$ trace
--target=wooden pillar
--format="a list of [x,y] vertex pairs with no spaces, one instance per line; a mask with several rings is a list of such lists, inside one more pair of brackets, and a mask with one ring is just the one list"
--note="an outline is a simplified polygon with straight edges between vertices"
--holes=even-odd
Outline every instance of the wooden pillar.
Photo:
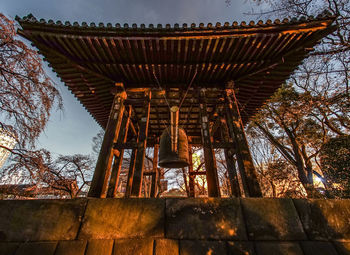
[[147,91],[146,94],[144,106],[143,115],[140,121],[139,136],[138,143],[138,147],[135,164],[135,169],[133,179],[131,195],[134,196],[138,197],[141,195],[144,164],[145,154],[147,142],[148,130],[149,117],[150,113],[150,109],[151,91]]
[[158,181],[159,177],[158,164],[158,157],[159,145],[157,142],[154,146],[153,161],[153,171],[152,175],[151,188],[150,197],[156,197],[158,192]]
[[194,181],[195,179],[195,175],[193,174],[193,170],[192,151],[192,147],[190,143],[188,144],[189,154],[189,165],[188,169],[189,175],[189,197],[195,197],[195,185]]
[[184,181],[185,189],[187,197],[190,197],[189,190],[189,186],[187,180],[186,169],[184,168],[182,168],[182,172]]
[[133,150],[132,148],[132,153],[130,157],[130,162],[128,174],[126,187],[125,196],[127,198],[131,196],[132,185],[134,173],[135,168],[135,164],[137,152],[137,150],[135,147]]
[[[119,157],[115,157],[114,163],[113,164],[111,176],[108,189],[107,197],[116,197],[117,190],[119,181],[119,176],[121,171],[123,159],[124,149],[120,149],[119,152]],[[130,120],[132,108],[129,105],[129,110],[124,112],[124,116],[122,121],[121,128],[117,142],[117,144],[123,144],[127,141],[128,131]]]
[[121,124],[124,110],[124,105],[123,103],[126,98],[126,92],[121,92],[115,94],[111,109],[109,118],[105,132],[99,155],[93,177],[88,195],[90,197],[106,197],[112,162],[114,154],[114,144],[117,140]]
[[257,177],[257,175],[250,152],[247,140],[245,134],[244,127],[242,122],[238,105],[235,93],[232,87],[227,89],[226,88],[225,99],[226,103],[227,121],[228,126],[231,133],[236,143],[236,150],[237,159],[242,179],[242,182],[245,182],[247,187],[247,192],[246,196],[253,197],[262,197],[262,193]]
[[206,175],[208,188],[208,197],[220,197],[220,191],[217,170],[215,155],[212,144],[210,131],[208,118],[207,113],[207,107],[205,99],[205,89],[201,89],[200,92],[199,103],[200,101],[200,108],[201,126],[202,140],[204,155],[206,171]]
[[[235,197],[241,197],[241,195],[239,183],[237,174],[237,170],[235,166],[234,155],[235,148],[231,148],[231,149],[226,148],[225,147],[224,152],[227,168],[228,177],[230,185],[231,195]],[[228,129],[227,124],[225,119],[221,119],[221,123],[222,137],[225,143],[226,142],[231,142]]]

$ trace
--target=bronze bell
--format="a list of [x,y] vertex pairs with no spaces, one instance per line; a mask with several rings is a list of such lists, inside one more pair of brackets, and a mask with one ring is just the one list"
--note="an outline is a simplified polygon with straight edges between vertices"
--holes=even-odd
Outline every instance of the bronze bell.
[[177,141],[175,148],[175,150],[171,149],[173,148],[171,136],[170,128],[166,128],[163,132],[160,138],[159,153],[159,166],[163,168],[181,168],[189,166],[189,160],[188,141],[187,136],[185,132],[182,128],[178,128]]

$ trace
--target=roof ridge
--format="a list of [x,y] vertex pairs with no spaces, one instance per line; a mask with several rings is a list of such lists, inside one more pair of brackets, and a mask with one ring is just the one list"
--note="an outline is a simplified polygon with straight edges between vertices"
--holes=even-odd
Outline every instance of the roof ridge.
[[123,28],[120,23],[115,23],[114,27],[109,21],[106,25],[102,22],[99,22],[97,26],[95,22],[91,22],[89,26],[85,21],[81,22],[81,25],[75,20],[72,25],[70,21],[61,22],[63,21],[59,20],[55,22],[51,19],[47,21],[42,18],[39,20],[31,13],[21,18],[16,15],[15,19],[20,23],[40,24],[45,25],[59,27],[86,28],[95,29],[93,28],[102,29],[143,29],[172,30],[181,30],[185,29],[192,30],[199,30],[237,28],[250,28],[269,27],[285,25],[291,25],[310,22],[315,21],[319,21],[333,19],[337,17],[331,14],[328,10],[325,10],[315,17],[311,15],[307,17],[303,16],[290,18],[292,19],[284,18],[282,21],[278,18],[273,21],[268,19],[264,22],[263,20],[259,20],[256,22],[252,20],[247,24],[247,22],[243,21],[240,23],[236,21],[231,22],[224,22],[223,25],[219,22],[216,22],[215,27],[210,21],[206,26],[201,22],[197,27],[196,23],[191,23],[189,26],[186,22],[181,26],[177,23],[173,24],[172,26],[168,23],[164,25],[160,24],[155,25],[153,24],[149,24],[147,29],[145,24],[138,25],[134,22],[131,26],[127,23],[123,23]]

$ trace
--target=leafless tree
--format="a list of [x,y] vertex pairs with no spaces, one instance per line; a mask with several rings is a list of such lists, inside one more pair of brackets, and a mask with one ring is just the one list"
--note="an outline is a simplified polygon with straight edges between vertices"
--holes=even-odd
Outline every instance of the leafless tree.
[[62,99],[53,81],[44,72],[41,58],[37,52],[29,47],[23,42],[17,38],[15,23],[0,13],[0,110],[0,128],[13,134],[16,138],[19,147],[24,148],[27,146],[34,146],[36,140],[44,129],[50,116],[50,112],[55,105],[62,110]]
[[[64,156],[60,155],[57,159],[53,159],[50,152],[42,149],[43,150],[29,150],[25,152],[23,151],[20,153],[14,152],[12,163],[4,168],[1,173],[1,182],[14,183],[22,183],[31,184],[38,192],[45,189],[45,193],[60,194],[65,197],[74,198],[81,195],[82,191],[84,191],[90,183],[92,171],[91,165],[91,160],[89,156],[77,154],[70,156]],[[13,177],[17,177],[16,181]]]

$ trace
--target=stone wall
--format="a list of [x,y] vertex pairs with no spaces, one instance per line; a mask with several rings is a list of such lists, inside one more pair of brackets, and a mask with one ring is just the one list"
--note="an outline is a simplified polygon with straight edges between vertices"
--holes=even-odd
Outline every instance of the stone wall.
[[237,199],[220,199],[196,198],[138,199],[86,199],[64,200],[26,200],[0,201],[0,255],[7,254],[25,255],[36,254],[44,255],[137,254],[149,255],[196,254],[254,254],[258,255],[273,254],[318,254],[350,254],[350,200],[255,199],[251,198]]

